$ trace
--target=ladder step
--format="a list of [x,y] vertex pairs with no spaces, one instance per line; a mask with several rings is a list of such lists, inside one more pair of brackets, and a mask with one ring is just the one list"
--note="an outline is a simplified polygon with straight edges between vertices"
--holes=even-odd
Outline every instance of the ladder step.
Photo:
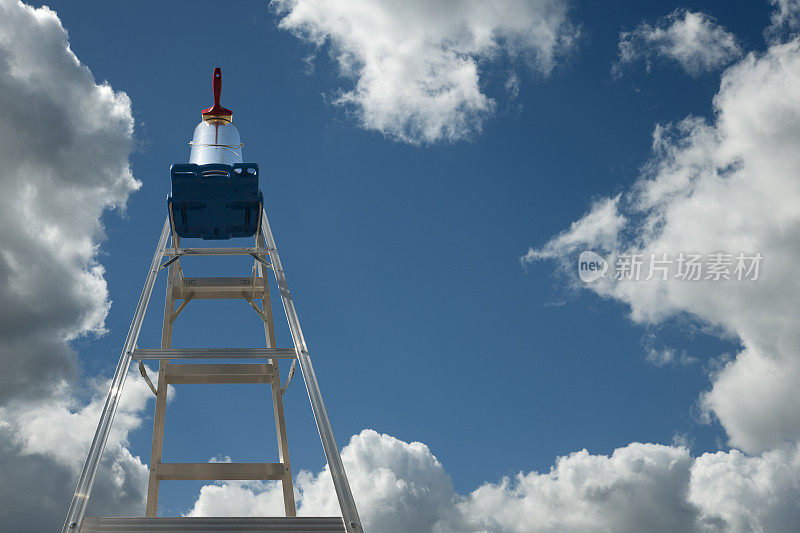
[[263,278],[237,277],[201,277],[197,278],[184,278],[175,282],[173,286],[173,298],[178,299],[183,299],[191,294],[194,299],[241,299],[247,297],[258,299],[264,298],[265,294]]
[[131,357],[135,360],[162,359],[269,359],[273,358],[282,359],[296,359],[295,348],[276,348],[272,349],[260,348],[230,348],[196,349],[191,348],[187,349],[135,349]]
[[286,470],[282,463],[159,463],[155,469],[156,477],[160,480],[282,480]]
[[85,517],[80,532],[85,533],[125,533],[166,532],[223,533],[235,532],[286,533],[345,533],[345,528],[342,519],[338,517],[280,517],[272,518],[250,517],[241,518],[237,517],[170,518],[162,517],[108,518]]
[[269,253],[269,248],[261,247],[217,247],[215,248],[181,248],[175,249],[171,248],[167,248],[164,253],[166,257],[178,255],[178,256],[187,255],[250,255],[254,253],[258,255],[265,255]]
[[274,367],[270,364],[172,364],[168,365],[165,376],[167,384],[210,384],[253,383],[271,383],[274,376]]

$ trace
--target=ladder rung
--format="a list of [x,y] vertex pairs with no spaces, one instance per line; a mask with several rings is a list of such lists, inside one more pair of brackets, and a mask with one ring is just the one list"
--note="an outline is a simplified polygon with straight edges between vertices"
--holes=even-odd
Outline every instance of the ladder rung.
[[194,299],[239,299],[247,297],[254,299],[260,299],[265,297],[263,278],[237,277],[202,277],[198,278],[185,278],[173,284],[173,298],[182,299],[191,294]]
[[268,253],[270,249],[263,247],[218,247],[214,248],[181,248],[175,249],[171,248],[165,249],[164,256],[187,255],[250,255],[254,253],[260,255],[264,255]]
[[132,356],[134,360],[151,359],[268,359],[272,358],[283,359],[294,359],[296,356],[294,348],[277,348],[273,349],[261,348],[224,348],[204,349],[185,348],[181,349],[135,349]]
[[160,480],[280,480],[284,478],[285,469],[283,463],[161,463],[156,466],[156,477]]
[[264,533],[287,533],[291,532],[302,533],[346,533],[342,518],[338,517],[172,517],[124,517],[118,518],[86,517],[81,528],[81,533],[108,533],[112,532],[141,533],[150,532],[155,533],[176,532],[217,533],[242,532],[246,531]]
[[274,369],[272,364],[172,364],[167,366],[166,377],[167,384],[219,384],[242,383],[270,383],[274,376]]

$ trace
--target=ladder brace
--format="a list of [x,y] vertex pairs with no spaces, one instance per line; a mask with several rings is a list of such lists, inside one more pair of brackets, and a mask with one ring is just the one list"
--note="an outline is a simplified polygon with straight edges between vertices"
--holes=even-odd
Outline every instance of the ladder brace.
[[178,308],[178,309],[174,311],[170,318],[170,323],[174,323],[182,311],[189,303],[194,297],[194,294],[189,294],[184,300]]

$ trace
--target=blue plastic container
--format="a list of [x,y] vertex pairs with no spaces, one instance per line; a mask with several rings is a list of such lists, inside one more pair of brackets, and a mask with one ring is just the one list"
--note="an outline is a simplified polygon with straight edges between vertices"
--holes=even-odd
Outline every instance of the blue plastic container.
[[259,189],[259,166],[254,163],[237,163],[232,165],[220,164],[174,164],[170,167],[172,190],[167,199],[170,215],[177,234],[183,238],[200,238],[210,240],[249,237],[254,236],[259,226],[263,195]]

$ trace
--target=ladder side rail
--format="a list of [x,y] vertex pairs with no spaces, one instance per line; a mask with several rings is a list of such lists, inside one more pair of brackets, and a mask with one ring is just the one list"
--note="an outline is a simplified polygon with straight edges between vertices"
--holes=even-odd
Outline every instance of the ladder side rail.
[[338,501],[342,512],[345,527],[348,533],[362,533],[363,529],[327,413],[299,322],[298,316],[293,303],[286,279],[267,217],[266,210],[262,210],[261,225],[262,233],[267,245],[276,280],[294,344],[297,357],[309,397],[316,423],[330,471]]
[[[160,482],[157,472],[161,462],[163,451],[163,442],[167,397],[168,390],[166,376],[170,367],[170,359],[159,359],[159,367],[158,384],[156,388],[156,403],[154,413],[153,435],[151,449],[151,459],[149,465],[149,474],[145,510],[145,516],[152,517],[157,515],[158,498]],[[168,267],[168,273],[166,286],[162,334],[161,349],[171,349],[172,335],[175,312],[175,300],[173,292],[173,287],[180,270],[180,261],[174,261]],[[171,242],[172,249],[180,245],[180,240],[173,227]],[[188,301],[191,297],[187,297],[184,302]],[[175,260],[180,259],[176,255]],[[170,217],[171,222],[174,217]]]
[[[293,489],[293,482],[289,456],[288,443],[280,375],[278,362],[275,360],[271,390],[278,448],[280,462],[284,464],[285,468],[284,476],[281,481],[284,499],[285,515],[289,517],[296,517],[296,504]],[[264,289],[264,297],[262,301],[262,307],[265,320],[264,321],[265,336],[268,349],[275,349],[276,343],[270,292],[266,269],[261,262],[257,261],[255,265],[258,277],[263,279]],[[260,233],[256,238],[256,245],[259,246],[264,240]],[[272,359],[267,360],[272,363]]]
[[164,225],[129,331],[117,366],[96,432],[91,445],[61,533],[73,533],[79,530],[86,508],[102,455],[120,399],[132,358],[132,354],[138,338],[146,311],[165,250],[167,240],[170,233],[169,218]]

